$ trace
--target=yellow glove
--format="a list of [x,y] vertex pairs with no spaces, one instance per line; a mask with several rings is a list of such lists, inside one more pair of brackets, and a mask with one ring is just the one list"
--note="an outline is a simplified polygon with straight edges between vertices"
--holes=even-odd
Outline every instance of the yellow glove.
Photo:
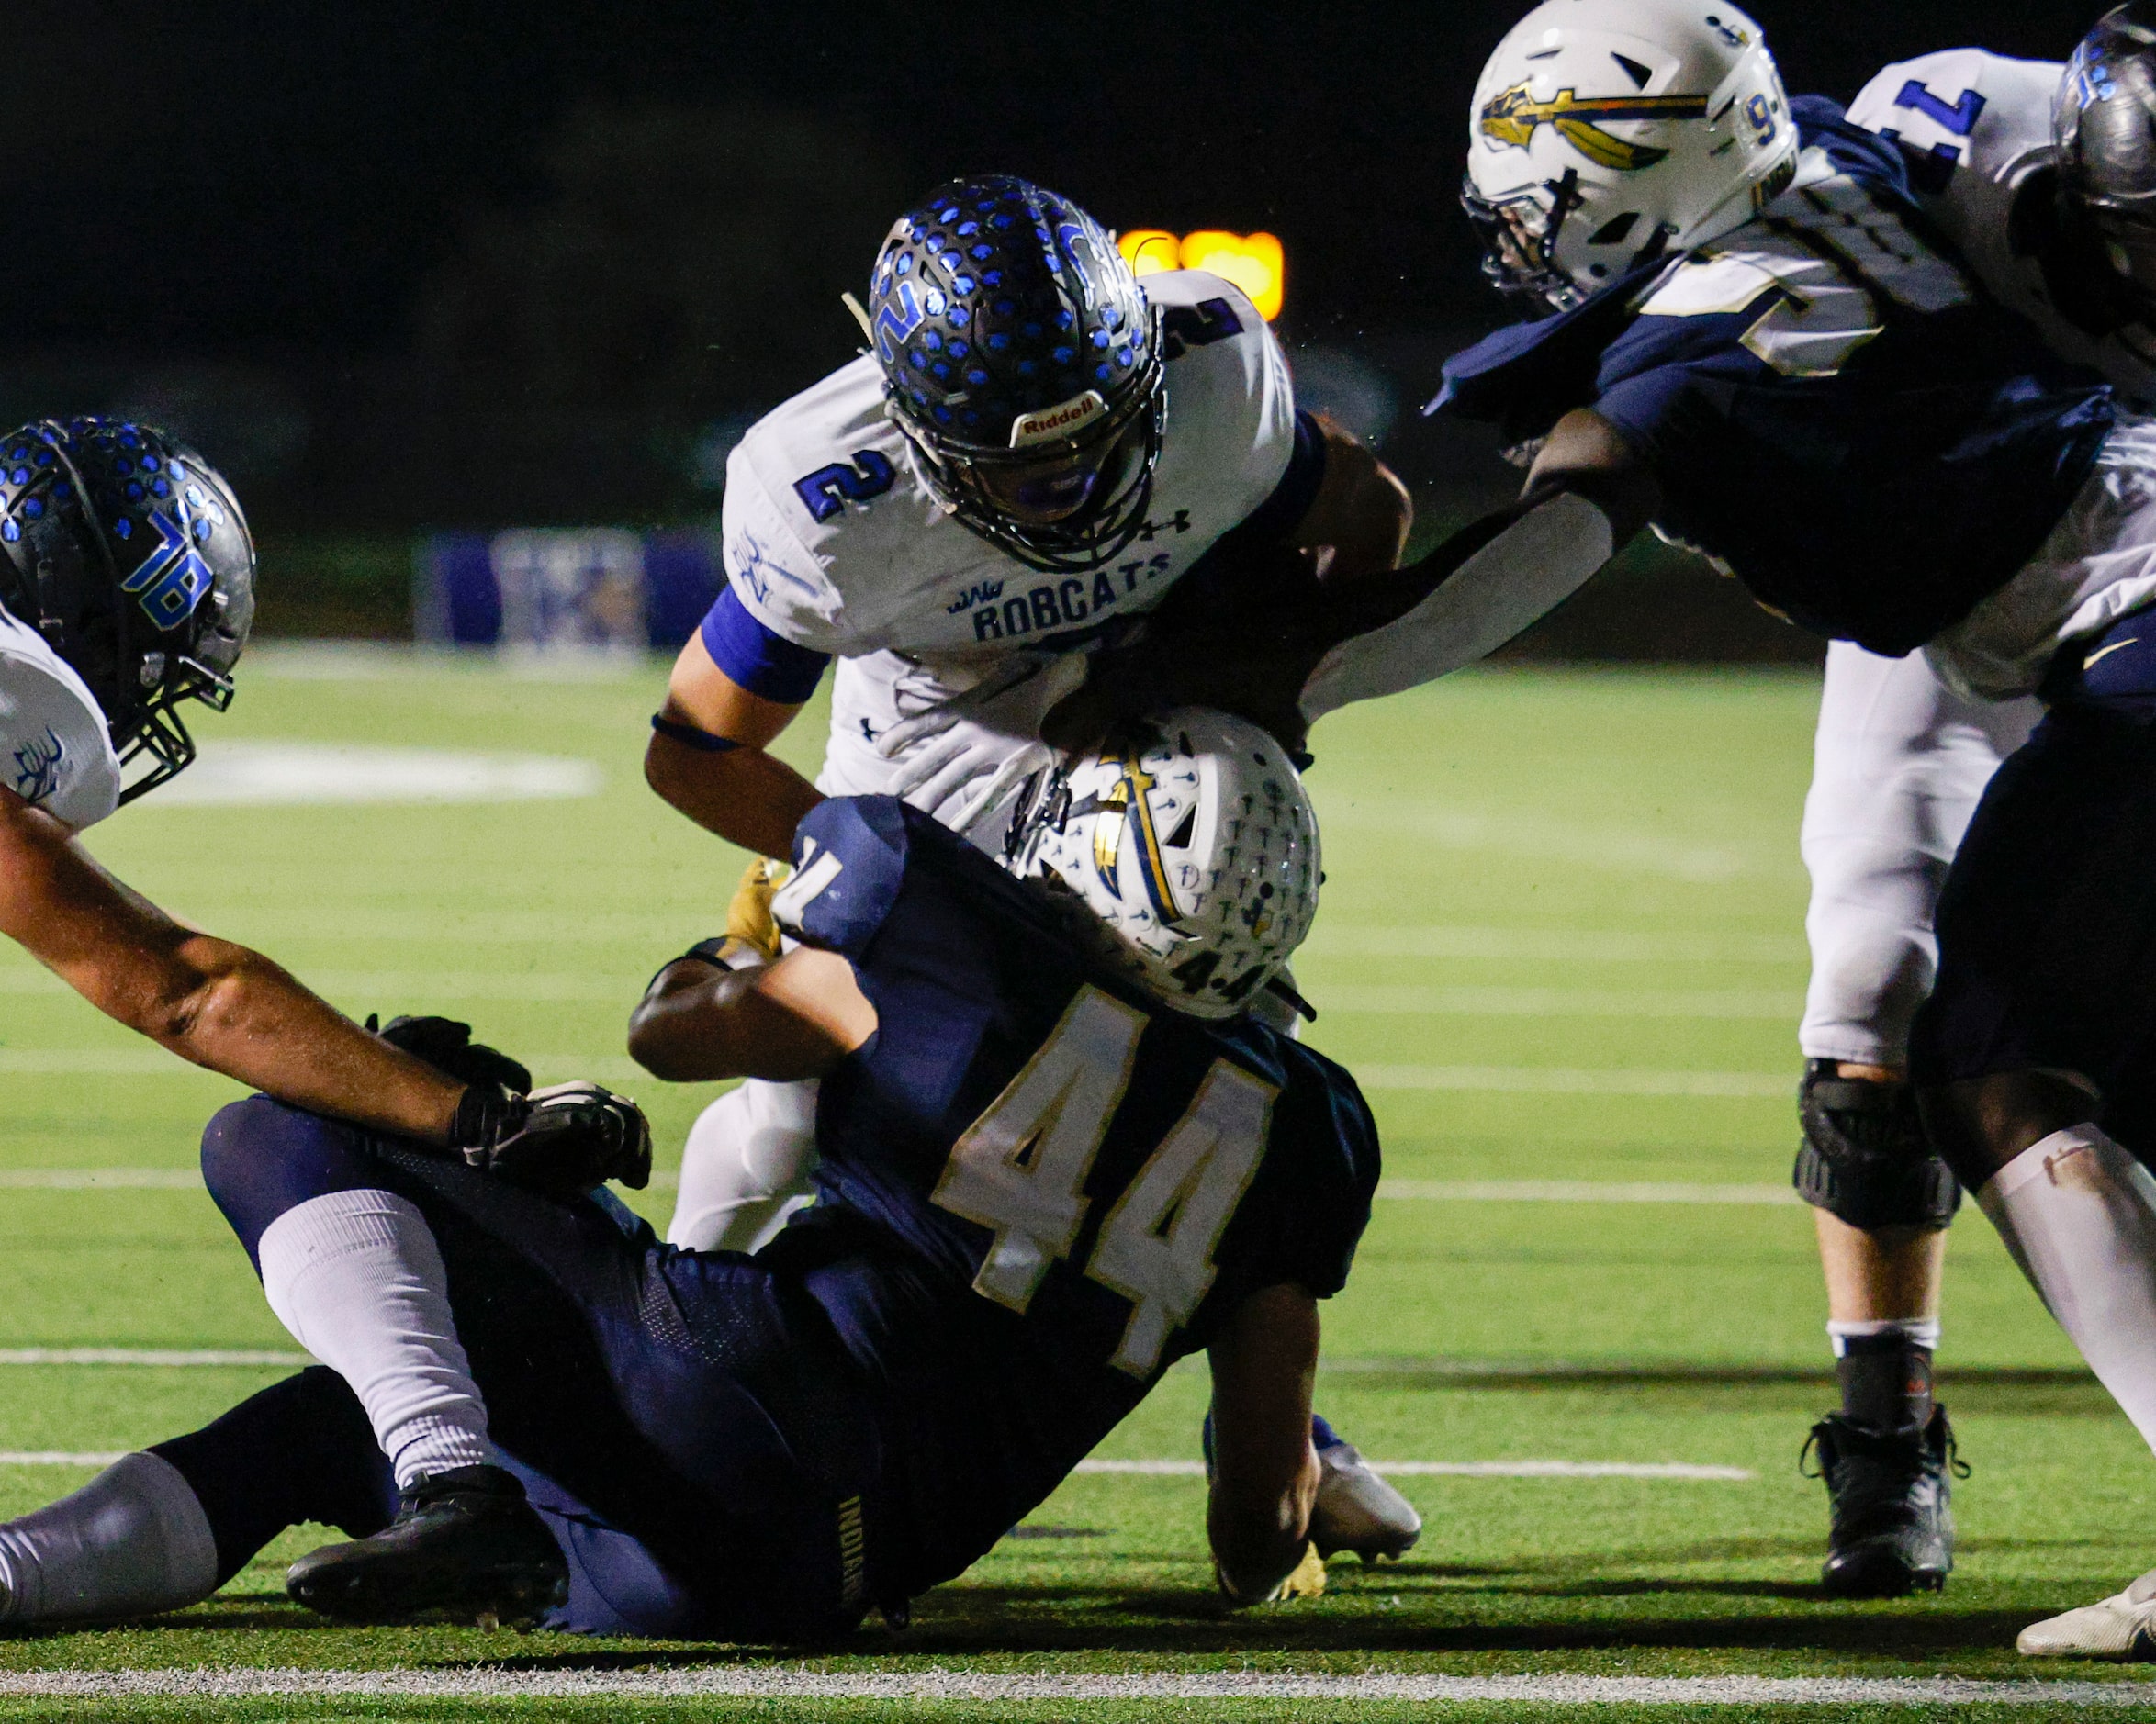
[[1327,1575],[1325,1565],[1314,1543],[1308,1547],[1300,1563],[1268,1596],[1267,1602],[1283,1602],[1297,1598],[1321,1596],[1325,1591]]
[[771,911],[772,897],[792,873],[788,864],[770,858],[759,857],[752,860],[743,874],[728,907],[724,934],[728,945],[756,953],[766,962],[775,962],[780,954],[780,934]]

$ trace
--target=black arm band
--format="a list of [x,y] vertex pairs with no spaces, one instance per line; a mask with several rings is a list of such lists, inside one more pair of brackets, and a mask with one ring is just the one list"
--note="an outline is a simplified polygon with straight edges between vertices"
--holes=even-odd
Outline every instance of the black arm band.
[[654,732],[694,751],[710,754],[721,754],[736,750],[741,744],[734,740],[715,735],[693,726],[668,719],[662,715],[653,715],[650,724]]

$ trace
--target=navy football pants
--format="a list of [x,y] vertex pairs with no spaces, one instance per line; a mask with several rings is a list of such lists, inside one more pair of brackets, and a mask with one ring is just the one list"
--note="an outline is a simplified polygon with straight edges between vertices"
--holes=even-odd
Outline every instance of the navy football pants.
[[[744,1638],[813,1635],[857,1620],[868,1600],[862,1532],[873,1550],[875,1439],[859,1372],[801,1280],[736,1255],[679,1252],[609,1196],[557,1203],[447,1160],[255,1097],[220,1112],[203,1140],[206,1181],[252,1254],[264,1226],[296,1203],[337,1189],[387,1189],[419,1207],[441,1247],[458,1331],[488,1407],[491,1432],[561,1543],[572,1568],[571,1597],[548,1626],[589,1633]],[[362,1534],[386,1523],[396,1495],[367,1422],[341,1379],[318,1370],[273,1387],[205,1430],[161,1448],[205,1501],[228,1574],[286,1525],[314,1518]]]
[[2027,744],[2002,764],[1977,809],[1945,882],[1937,917],[1940,962],[1936,987],[1914,1026],[1911,1075],[1924,1086],[2038,1068],[2076,1071],[2101,1086],[2105,1125],[2145,1156],[2156,1117],[2156,611],[2144,610],[2062,652],[2042,691],[2049,711]]

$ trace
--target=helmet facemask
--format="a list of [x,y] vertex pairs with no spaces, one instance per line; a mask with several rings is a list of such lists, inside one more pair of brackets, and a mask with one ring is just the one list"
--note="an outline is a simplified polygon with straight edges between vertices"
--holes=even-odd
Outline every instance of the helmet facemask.
[[886,386],[886,411],[908,441],[922,479],[938,502],[967,527],[1030,566],[1054,574],[1093,571],[1117,556],[1142,532],[1165,425],[1162,323],[1110,237],[1090,215],[1052,192],[1006,175],[954,181],[898,219],[877,259],[865,320]]
[[197,749],[179,709],[197,700],[222,712],[233,699],[232,672],[253,621],[253,546],[237,501],[222,479],[199,455],[152,429],[95,419],[68,422],[39,421],[0,440],[0,498],[5,498],[0,593],[77,672],[99,704],[122,769],[146,763],[120,791],[122,807],[168,781],[194,761]]
[[[971,529],[1031,566],[1050,573],[1091,572],[1122,554],[1144,528],[1164,431],[1166,400],[1161,384],[1157,312],[1151,313],[1156,337],[1148,371],[1120,405],[1072,435],[1007,449],[968,443],[930,432],[895,395],[888,401],[890,414],[915,451],[923,476],[944,507]],[[1057,481],[1086,480],[1075,506],[1058,509]]]

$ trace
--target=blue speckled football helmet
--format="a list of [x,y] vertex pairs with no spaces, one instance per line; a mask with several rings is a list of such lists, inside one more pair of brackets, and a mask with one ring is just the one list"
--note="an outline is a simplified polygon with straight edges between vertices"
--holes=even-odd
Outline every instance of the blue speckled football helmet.
[[940,501],[969,527],[1035,568],[1061,573],[1097,568],[1127,548],[1144,524],[1165,419],[1159,321],[1110,236],[1091,216],[1058,195],[1012,176],[983,175],[950,182],[898,219],[875,263],[869,314],[873,351],[886,375],[888,412],[916,450],[924,476]]
[[245,520],[226,480],[196,453],[153,427],[87,417],[31,422],[0,439],[0,606],[38,631],[84,680],[100,705],[123,768],[144,757],[150,764],[126,784],[123,805],[171,778],[194,760],[197,748],[176,708],[194,700],[223,711],[233,698],[232,672],[253,626],[255,552]]

